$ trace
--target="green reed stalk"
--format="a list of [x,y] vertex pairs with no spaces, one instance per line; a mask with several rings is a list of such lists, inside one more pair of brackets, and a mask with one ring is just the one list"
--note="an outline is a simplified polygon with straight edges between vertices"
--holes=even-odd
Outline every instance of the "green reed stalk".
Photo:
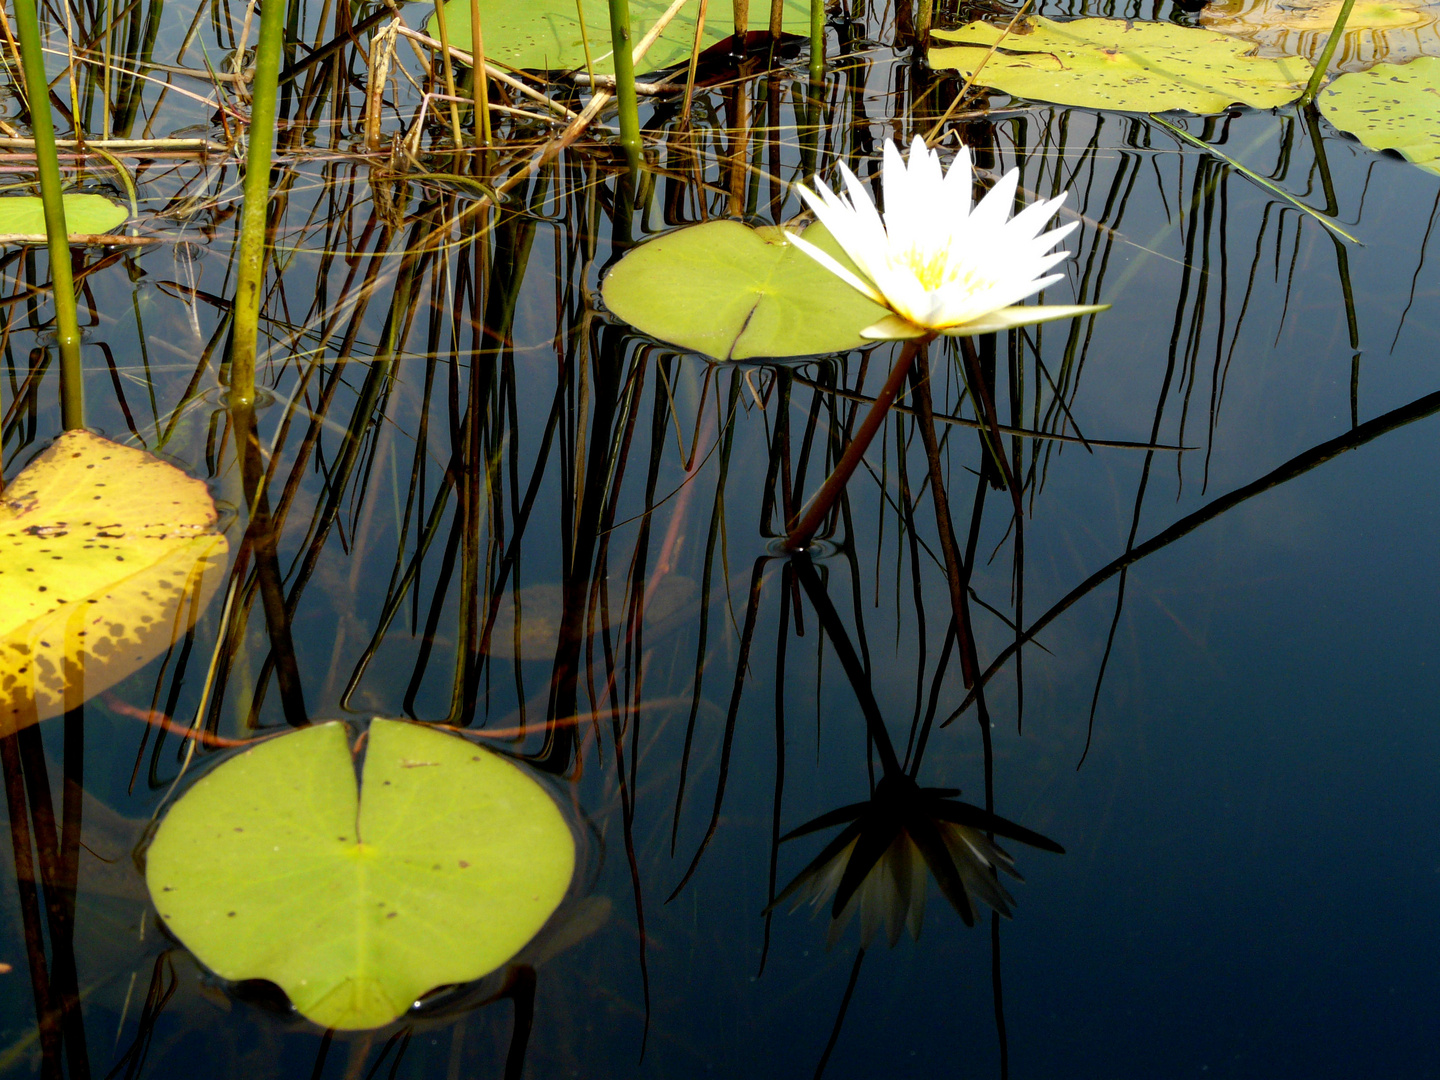
[[811,0],[810,17],[810,52],[809,75],[812,82],[817,84],[823,82],[825,71],[825,9],[824,0]]
[[272,148],[276,125],[278,81],[282,58],[286,5],[280,0],[267,0],[262,11],[252,87],[252,106],[240,229],[240,246],[230,356],[230,402],[247,408],[254,404],[258,326],[263,287]]
[[1345,0],[1339,12],[1332,30],[1299,103],[1302,108],[1312,103],[1324,78],[1339,42],[1354,4],[1354,0]]
[[632,35],[628,0],[608,0],[620,130],[620,140],[633,169],[638,169],[642,147],[638,117],[638,104],[635,86]]
[[62,423],[66,430],[84,427],[83,379],[80,352],[80,336],[61,183],[38,18],[34,0],[15,0],[14,8],[30,111],[46,228],[55,311],[56,336],[60,357]]

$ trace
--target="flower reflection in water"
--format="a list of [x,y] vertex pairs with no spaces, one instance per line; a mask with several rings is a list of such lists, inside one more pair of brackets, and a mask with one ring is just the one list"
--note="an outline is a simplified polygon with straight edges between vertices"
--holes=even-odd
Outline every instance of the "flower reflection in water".
[[772,909],[793,898],[792,911],[808,901],[817,911],[828,899],[831,919],[827,944],[833,945],[858,910],[862,946],[867,948],[883,921],[890,946],[897,944],[903,926],[917,939],[923,922],[927,866],[942,892],[968,926],[976,922],[977,899],[1008,918],[1014,900],[997,879],[1000,871],[1022,881],[1012,858],[991,839],[989,833],[1061,855],[1065,849],[1043,835],[957,799],[958,790],[920,787],[905,773],[887,773],[877,785],[870,800],[828,812],[782,837],[785,841],[844,823],[845,827],[770,905]]

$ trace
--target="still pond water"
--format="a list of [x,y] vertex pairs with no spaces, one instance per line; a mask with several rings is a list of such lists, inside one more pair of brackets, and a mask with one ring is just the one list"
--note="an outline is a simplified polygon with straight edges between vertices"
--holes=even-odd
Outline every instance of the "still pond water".
[[[855,922],[827,949],[826,915],[766,906],[833,834],[775,842],[777,835],[867,795],[879,774],[855,690],[776,545],[786,511],[819,483],[829,447],[885,378],[892,346],[789,366],[714,364],[656,343],[606,317],[598,292],[604,270],[640,237],[714,217],[783,222],[803,209],[786,185],[841,153],[868,175],[883,137],[914,134],[915,72],[889,49],[891,12],[856,13],[820,102],[808,101],[802,66],[697,93],[698,133],[681,132],[672,104],[644,106],[657,172],[630,213],[607,152],[583,141],[515,190],[496,219],[473,212],[473,188],[356,157],[358,116],[346,113],[282,156],[274,285],[266,306],[271,402],[260,415],[304,709],[311,718],[397,716],[522,732],[496,744],[546,761],[582,844],[576,884],[551,926],[507,971],[378,1032],[330,1034],[208,974],[159,928],[130,853],[180,770],[186,744],[134,719],[152,707],[189,725],[218,656],[204,721],[236,739],[287,724],[252,566],[240,568],[229,618],[219,597],[169,655],[41,733],[55,802],[81,821],[73,934],[79,1006],[63,1014],[66,1076],[617,1077],[833,1077],[1420,1077],[1440,1075],[1440,725],[1437,707],[1440,385],[1440,178],[1363,148],[1296,108],[1187,121],[1190,131],[1340,222],[1357,245],[1144,118],[989,99],[994,112],[957,126],[990,176],[1018,164],[1027,198],[1071,190],[1062,219],[1082,221],[1048,303],[1112,303],[1109,313],[980,347],[1010,427],[1063,438],[1001,437],[1009,465],[1024,478],[1022,533],[974,425],[942,424],[940,454],[960,544],[975,554],[969,589],[981,668],[1004,659],[985,686],[994,810],[1065,845],[1062,856],[1015,844],[1014,918],[967,928],[931,885],[922,936],[861,946]],[[236,549],[246,517],[220,385],[237,193],[234,168],[184,159],[138,165],[141,207],[164,242],[116,257],[86,276],[88,422],[209,480]],[[895,412],[856,477],[816,564],[901,750],[928,725],[919,781],[987,801],[986,745],[966,693],[945,636],[951,605],[926,482],[927,457],[910,412]],[[54,372],[24,387],[42,315],[12,299],[4,354],[4,469],[9,478],[61,429]],[[19,885],[11,872],[0,898],[0,1065],[10,1074],[57,1074],[41,1052]],[[957,352],[931,354],[936,412],[971,419]],[[6,257],[4,294],[23,295],[44,262]],[[173,54],[193,13],[166,9],[155,55]],[[195,114],[163,101],[154,131],[194,124]],[[204,749],[190,767],[201,771],[231,751]],[[488,659],[477,639],[494,596]],[[566,587],[586,608],[565,624]],[[1016,624],[1037,632],[1015,659]]]

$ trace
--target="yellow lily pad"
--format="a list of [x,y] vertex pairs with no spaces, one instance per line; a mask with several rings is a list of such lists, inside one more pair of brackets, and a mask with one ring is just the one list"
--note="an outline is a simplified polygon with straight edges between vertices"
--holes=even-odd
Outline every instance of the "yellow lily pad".
[[1378,150],[1391,149],[1430,172],[1440,173],[1440,57],[1423,57],[1403,65],[1381,64],[1362,72],[1342,74],[1322,90],[1315,102],[1329,123],[1356,136],[1365,146]]
[[213,595],[226,563],[227,541],[215,531],[216,511],[205,483],[146,453],[77,429],[63,434],[11,481],[0,496],[0,736],[62,713],[119,682],[156,657],[188,630]]
[[1024,19],[1008,37],[1001,28],[979,21],[953,31],[935,30],[929,56],[931,67],[972,75],[979,69],[978,83],[1017,97],[1095,109],[1147,112],[1182,110],[1200,114],[1218,113],[1237,103],[1263,109],[1283,105],[1299,97],[1311,73],[1310,62],[1300,58],[1271,59],[1252,56],[1253,46],[1224,34],[1169,24],[1102,18],[1085,18],[1061,23],[1037,16]]
[[[1440,55],[1440,4],[1418,0],[1356,0],[1330,65],[1331,71],[1348,72],[1361,71],[1383,62],[1400,63],[1425,55]],[[1344,0],[1324,0],[1311,4],[1299,4],[1292,0],[1218,0],[1204,8],[1199,21],[1206,28],[1255,42],[1258,55],[1267,57],[1300,56],[1313,63],[1319,59]]]

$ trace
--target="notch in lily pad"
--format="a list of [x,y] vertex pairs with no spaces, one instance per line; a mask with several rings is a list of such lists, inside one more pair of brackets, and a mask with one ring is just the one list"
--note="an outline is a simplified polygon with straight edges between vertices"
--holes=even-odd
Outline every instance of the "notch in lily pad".
[[1060,22],[1033,15],[1012,32],[978,21],[954,31],[934,30],[929,59],[933,68],[958,70],[964,76],[978,75],[979,83],[1013,96],[1064,105],[1115,111],[1218,113],[1236,104],[1269,109],[1299,98],[1313,69],[1307,61],[1299,57],[1267,58],[1253,56],[1253,44],[1220,33],[1162,23],[1096,17]]
[[[89,242],[92,238],[110,235],[129,218],[129,210],[98,194],[80,193],[67,193],[62,198],[69,239],[72,244]],[[44,244],[47,240],[42,199],[37,196],[10,196],[0,198],[0,243],[23,244]]]
[[517,765],[464,739],[411,722],[377,719],[369,724],[361,782],[357,784],[346,725],[334,720],[259,743],[218,766],[195,784],[167,813],[147,854],[147,886],[165,926],[209,968],[228,981],[267,980],[281,987],[299,1012],[320,1026],[350,1030],[379,1027],[398,1018],[432,988],[471,982],[502,966],[532,939],[565,897],[573,874],[576,848],[570,827],[545,789]]

